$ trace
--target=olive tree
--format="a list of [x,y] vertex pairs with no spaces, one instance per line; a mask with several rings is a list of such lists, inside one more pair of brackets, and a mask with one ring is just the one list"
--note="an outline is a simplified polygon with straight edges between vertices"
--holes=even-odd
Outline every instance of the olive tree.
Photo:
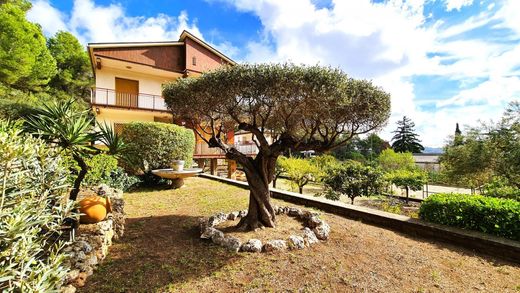
[[[378,129],[388,121],[390,109],[390,95],[366,80],[358,80],[350,78],[340,70],[321,66],[299,66],[291,64],[260,64],[226,67],[203,74],[199,77],[182,79],[166,85],[163,90],[166,103],[174,116],[196,132],[210,147],[219,148],[224,152],[227,159],[235,160],[243,167],[250,189],[248,215],[241,220],[237,227],[244,230],[275,226],[275,214],[270,201],[269,183],[274,179],[276,159],[286,151],[296,152],[310,150],[321,152],[343,145],[356,135]],[[242,130],[251,132],[259,150],[254,159],[237,150],[232,144],[227,142],[225,133],[233,130]],[[271,136],[271,142],[266,138]]]

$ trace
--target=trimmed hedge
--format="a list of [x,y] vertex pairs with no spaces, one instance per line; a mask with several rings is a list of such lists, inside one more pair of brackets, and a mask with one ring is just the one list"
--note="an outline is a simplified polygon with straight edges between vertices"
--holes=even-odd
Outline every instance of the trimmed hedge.
[[193,154],[195,147],[195,139],[193,131],[184,127],[178,125],[155,122],[132,122],[123,126],[122,137],[127,145],[123,153],[125,165],[133,171],[145,171],[162,168],[169,168],[173,160],[184,160],[187,166],[191,166]]
[[427,198],[421,205],[419,213],[421,219],[436,223],[479,231],[516,240],[520,240],[520,202],[514,200],[488,197],[478,195],[456,194],[436,194]]

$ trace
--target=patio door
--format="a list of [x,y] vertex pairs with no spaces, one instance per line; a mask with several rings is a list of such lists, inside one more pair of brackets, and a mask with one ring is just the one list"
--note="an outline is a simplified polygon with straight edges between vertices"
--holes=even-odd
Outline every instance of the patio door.
[[118,106],[135,108],[139,107],[138,106],[139,82],[135,80],[132,80],[120,78],[115,77],[116,104]]

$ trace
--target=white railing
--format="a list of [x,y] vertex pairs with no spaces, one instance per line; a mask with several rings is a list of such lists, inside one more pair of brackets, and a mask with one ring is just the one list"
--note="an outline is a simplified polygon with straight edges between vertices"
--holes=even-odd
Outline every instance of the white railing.
[[164,100],[161,96],[141,93],[137,94],[118,92],[114,91],[116,90],[101,88],[93,88],[91,94],[91,103],[95,105],[99,105],[112,106],[124,108],[146,109],[153,110],[167,111],[167,107]]
[[[200,156],[224,155],[224,153],[221,149],[217,148],[211,148],[204,142],[200,142],[196,144],[196,145],[194,154]],[[258,149],[256,145],[255,144],[243,143],[235,143],[234,145],[237,150],[244,154],[249,155],[255,155],[258,153]]]

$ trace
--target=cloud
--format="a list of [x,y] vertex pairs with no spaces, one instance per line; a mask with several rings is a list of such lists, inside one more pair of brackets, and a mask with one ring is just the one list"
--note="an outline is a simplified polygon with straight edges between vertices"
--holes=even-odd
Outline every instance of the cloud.
[[[72,32],[83,44],[90,42],[153,41],[168,41],[177,40],[183,30],[187,30],[204,41],[204,37],[198,27],[196,21],[190,21],[187,11],[182,11],[175,17],[164,14],[159,14],[151,17],[135,16],[128,16],[123,6],[116,2],[109,5],[98,5],[92,0],[75,0],[69,16],[54,7],[46,0],[36,0],[28,14],[28,19],[41,25],[46,35],[50,36],[61,30]],[[211,44],[233,59],[240,51],[227,41]]]
[[473,4],[473,0],[445,0],[446,8],[447,11],[457,10],[461,10],[461,8],[465,6],[469,6]]
[[[446,136],[452,134],[455,123],[475,125],[477,118],[485,119],[500,116],[505,102],[518,96],[517,88],[520,65],[520,46],[518,42],[520,27],[514,12],[520,1],[510,0],[500,5],[487,5],[478,13],[457,22],[439,17],[432,19],[432,15],[425,15],[425,7],[435,1],[409,1],[392,0],[380,2],[366,0],[350,1],[333,0],[330,6],[318,7],[310,0],[295,1],[255,0],[220,0],[232,5],[239,11],[255,14],[264,26],[258,40],[247,43],[245,60],[256,62],[275,61],[291,61],[298,63],[331,65],[342,69],[354,77],[370,79],[392,94],[392,114],[389,124],[382,134],[386,139],[391,138],[390,132],[395,128],[394,122],[406,115],[414,120],[425,144],[431,146],[441,146]],[[459,93],[436,102],[422,103],[421,98],[415,95],[415,84],[410,80],[417,76],[438,76],[455,81],[459,86]],[[466,6],[479,5],[470,0],[440,2],[451,13],[456,13]],[[494,38],[493,33],[499,29],[506,29]]]
[[67,30],[67,26],[64,20],[64,15],[59,11],[53,7],[46,1],[42,0],[39,0],[32,3],[32,8],[28,11],[27,16],[28,19],[33,22],[39,23],[42,27],[45,34],[51,35],[61,30]]
[[[477,120],[500,116],[505,102],[519,97],[520,59],[520,23],[516,12],[520,10],[520,1],[510,0],[494,2],[463,0],[395,0],[379,1],[361,0],[353,1],[333,0],[325,5],[323,1],[307,0],[206,0],[227,3],[240,12],[253,14],[259,19],[262,26],[257,36],[252,38],[240,50],[230,41],[223,41],[214,45],[228,55],[249,62],[286,62],[329,65],[340,68],[355,78],[371,79],[392,94],[392,115],[389,125],[383,132],[384,138],[390,139],[389,132],[395,128],[394,122],[405,114],[414,120],[425,144],[429,146],[441,146],[446,135],[452,135],[454,123],[471,124]],[[43,0],[37,0],[29,14],[32,20],[41,23],[47,35],[65,28],[77,35],[82,42],[175,40],[184,28],[204,39],[195,21],[189,19],[187,12],[181,12],[176,16],[161,14],[152,17],[128,16],[122,4],[99,5],[91,0],[75,0],[70,16],[60,12]],[[437,101],[425,103],[424,98],[416,95],[416,88],[428,86],[414,81],[417,76],[438,76],[459,86],[449,93],[458,92],[449,96],[440,97]],[[481,8],[470,16],[464,7],[477,5]],[[440,5],[442,9],[434,15],[430,5]],[[439,90],[431,87],[432,93]]]
[[124,8],[119,3],[111,4],[107,6],[97,5],[93,0],[75,0],[73,6],[70,16],[63,14],[44,0],[39,0],[34,3],[32,8],[28,14],[29,20],[40,23],[47,35],[51,35],[60,30],[66,30],[75,34],[83,43],[90,42],[138,41],[148,41],[177,40],[182,30],[188,30],[196,36],[203,37],[195,22],[190,22],[187,13],[183,10],[177,17],[173,17],[163,14],[159,14],[152,17],[145,17],[139,16],[135,17],[126,15]]

